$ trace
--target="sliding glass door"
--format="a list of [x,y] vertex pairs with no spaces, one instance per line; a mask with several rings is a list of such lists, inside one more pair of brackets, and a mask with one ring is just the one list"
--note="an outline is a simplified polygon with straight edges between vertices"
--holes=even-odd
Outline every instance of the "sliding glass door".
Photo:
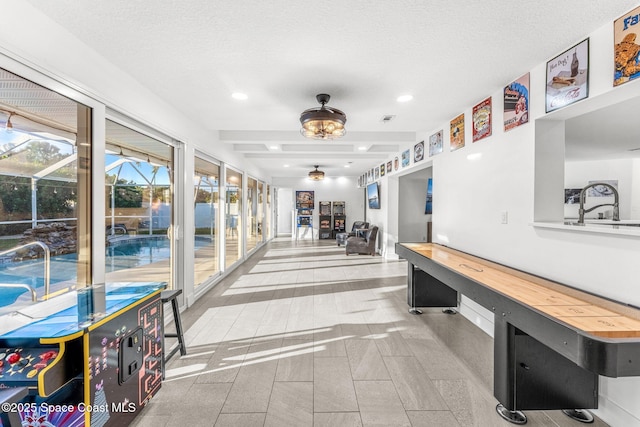
[[92,109],[3,69],[0,69],[0,180],[0,313],[65,293],[75,288],[88,286],[91,282],[91,183]]
[[219,251],[219,240],[218,225],[220,200],[219,195],[219,188],[220,166],[206,159],[196,156],[195,160],[194,189],[194,216],[195,232],[194,267],[194,283],[196,288],[220,272]]
[[106,183],[105,194],[106,218],[106,278],[107,282],[128,281],[152,281],[167,282],[171,288],[173,254],[170,234],[172,230],[173,188],[173,147],[163,142],[110,120],[106,121],[106,146],[105,163]]
[[242,258],[243,254],[242,239],[243,226],[242,221],[243,198],[242,191],[242,187],[243,173],[226,166],[225,171],[226,178],[225,187],[225,267],[229,267]]

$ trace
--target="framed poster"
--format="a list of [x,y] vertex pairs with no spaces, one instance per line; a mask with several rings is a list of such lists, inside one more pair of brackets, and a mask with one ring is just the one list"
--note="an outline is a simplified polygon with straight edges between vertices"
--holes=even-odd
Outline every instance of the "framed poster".
[[433,156],[442,152],[443,146],[443,129],[434,134],[429,137],[429,156]]
[[392,172],[392,161],[388,161],[386,165],[387,174],[388,173]]
[[[602,185],[597,185],[589,188],[586,195],[589,197],[614,197],[614,191],[609,187]],[[618,189],[618,180],[599,180],[595,181],[589,181],[588,184],[603,183],[610,185],[616,189]]]
[[529,112],[530,74],[527,73],[505,87],[503,92],[504,96],[504,109],[503,120],[505,132],[524,124],[528,123],[529,119],[528,110]]
[[377,167],[375,168],[374,169],[374,180],[378,180],[380,177],[380,169],[381,168]]
[[402,166],[403,168],[409,165],[410,163],[410,150],[408,149],[404,151],[403,151],[401,156],[402,160]]
[[545,100],[546,112],[550,112],[566,106],[588,97],[589,44],[588,38],[547,62],[546,71],[546,93]]
[[296,191],[296,209],[314,209],[314,191]]
[[414,163],[421,161],[424,157],[424,141],[420,142],[414,146]]
[[492,135],[492,98],[489,97],[472,108],[472,142],[475,142]]
[[394,159],[394,170],[397,171],[399,167],[399,159],[397,155]]
[[384,176],[385,174],[386,168],[384,163],[382,164],[381,164],[379,168],[380,170],[380,176]]
[[567,204],[579,204],[579,200],[580,196],[581,188],[576,188],[578,189],[565,189],[565,199],[564,203]]
[[640,41],[640,6],[614,21],[614,80],[613,85],[617,86],[640,77],[640,46],[636,41]]
[[433,191],[433,187],[432,178],[428,178],[427,186],[426,201],[425,210],[425,214],[432,214],[432,207]]
[[465,146],[465,135],[464,114],[462,114],[450,121],[450,151],[454,151]]

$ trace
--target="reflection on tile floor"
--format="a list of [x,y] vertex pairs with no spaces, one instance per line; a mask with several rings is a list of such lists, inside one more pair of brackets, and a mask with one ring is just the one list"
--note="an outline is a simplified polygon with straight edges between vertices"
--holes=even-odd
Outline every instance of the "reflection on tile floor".
[[[412,316],[406,310],[406,262],[367,256],[348,256],[331,241],[293,241],[288,237],[270,242],[182,314],[189,355],[170,359],[162,388],[134,422],[134,426],[332,426],[461,426],[496,427],[513,425],[499,418],[495,411],[496,402],[492,393],[492,339],[462,317],[443,314],[439,309],[426,309],[422,316]],[[564,416],[558,411],[527,411],[529,426],[561,427],[583,425]],[[597,419],[593,427],[607,426]]]

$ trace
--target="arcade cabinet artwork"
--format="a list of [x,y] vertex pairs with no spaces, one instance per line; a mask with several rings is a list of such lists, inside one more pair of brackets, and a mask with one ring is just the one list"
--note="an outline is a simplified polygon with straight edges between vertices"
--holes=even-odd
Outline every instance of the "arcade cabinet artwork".
[[[304,238],[310,230],[311,233],[311,238],[313,241],[313,220],[314,198],[314,191],[296,191],[296,240],[301,237]],[[301,229],[305,229],[304,230],[301,236]]]
[[142,408],[161,387],[162,367],[163,310],[160,294],[166,283],[120,283],[115,286],[107,286],[105,312],[86,321],[81,305],[73,304],[45,317],[36,318],[27,324],[0,335],[0,390],[24,390],[24,397],[3,408],[0,426],[95,427],[129,425]]
[[345,205],[345,201],[334,201],[333,204],[334,233],[334,238],[338,233],[342,233],[346,231],[346,224]]
[[332,219],[331,206],[331,202],[319,202],[319,239],[332,239],[332,224],[331,226]]

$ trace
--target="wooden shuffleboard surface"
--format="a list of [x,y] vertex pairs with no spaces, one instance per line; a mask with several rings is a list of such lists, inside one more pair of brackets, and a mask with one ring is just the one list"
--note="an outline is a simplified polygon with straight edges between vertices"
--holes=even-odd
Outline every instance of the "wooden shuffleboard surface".
[[633,313],[635,309],[538,277],[449,248],[440,245],[428,243],[401,243],[400,245],[486,287],[532,308],[565,324],[594,336],[619,339],[640,337],[640,314]]

